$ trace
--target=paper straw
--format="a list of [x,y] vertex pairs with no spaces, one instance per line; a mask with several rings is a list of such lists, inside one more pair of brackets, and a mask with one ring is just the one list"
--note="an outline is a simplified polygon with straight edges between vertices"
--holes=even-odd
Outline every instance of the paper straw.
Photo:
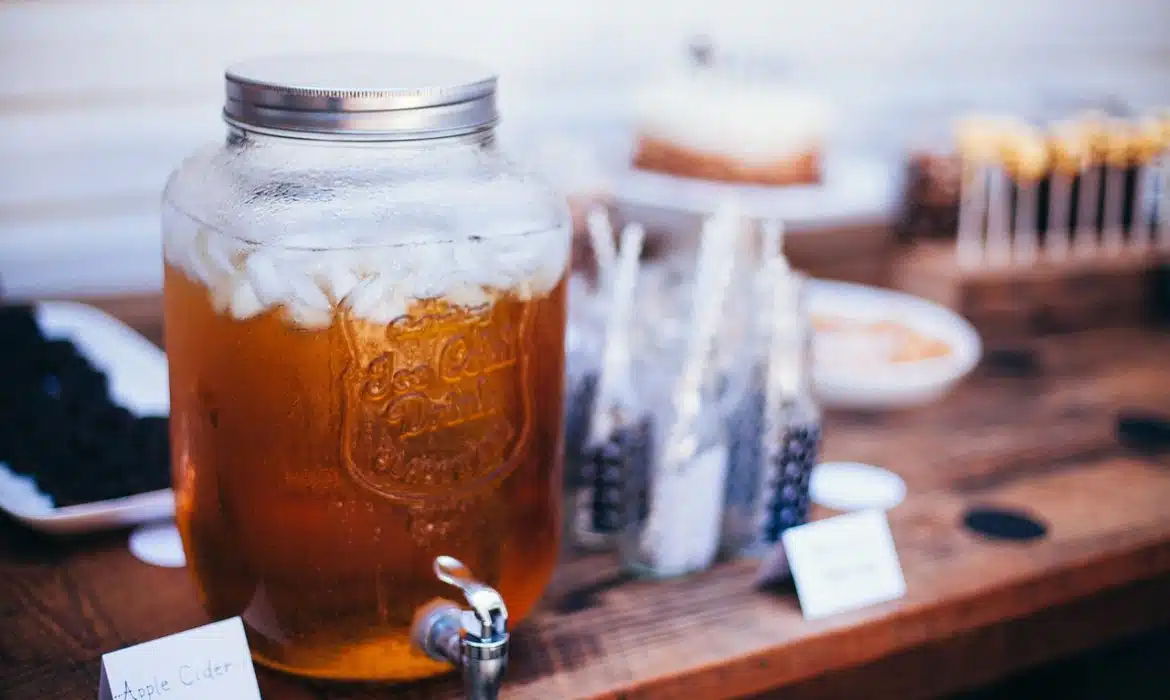
[[[761,299],[770,300],[772,286],[776,268],[786,270],[790,269],[788,262],[783,253],[783,224],[776,220],[766,220],[761,224],[762,242],[762,258],[756,270],[755,292]],[[764,334],[767,338],[770,323],[770,316],[766,314],[757,321],[765,328]]]
[[990,186],[986,257],[990,264],[997,266],[1007,263],[1011,258],[1011,249],[1007,179],[1006,173],[1001,169],[997,168],[992,171]]
[[587,219],[587,225],[592,247],[599,269],[599,277],[602,289],[608,288],[613,282],[613,278],[616,261],[616,252],[612,224],[606,210],[601,207],[596,207],[589,212]]
[[987,168],[977,165],[964,158],[960,188],[959,226],[957,234],[956,247],[957,262],[960,267],[971,268],[978,266],[983,259],[982,240],[983,219],[986,208],[987,186]]
[[770,261],[782,258],[784,227],[780,221],[772,219],[768,219],[763,221],[761,225],[762,241],[762,252],[763,262],[766,264]]
[[1045,245],[1047,256],[1050,260],[1059,261],[1067,259],[1069,248],[1069,223],[1071,182],[1069,176],[1061,172],[1053,172],[1051,179],[1048,222],[1049,226],[1046,236]]
[[664,456],[664,467],[678,469],[685,465],[687,459],[680,453],[690,445],[682,437],[698,415],[702,376],[719,324],[720,313],[731,277],[734,247],[741,223],[736,211],[728,211],[731,205],[725,205],[703,228],[692,303],[692,331],[674,394],[675,402],[678,409],[666,448],[670,452]]
[[800,389],[800,377],[796,373],[800,368],[785,360],[789,353],[801,351],[792,347],[792,331],[801,320],[793,314],[796,310],[792,304],[795,290],[800,282],[787,266],[774,264],[769,267],[770,291],[770,303],[768,324],[770,331],[766,383],[768,397],[794,398]]
[[1131,209],[1132,213],[1131,222],[1131,237],[1130,244],[1133,249],[1140,251],[1146,250],[1149,246],[1151,235],[1149,217],[1149,212],[1144,208],[1148,181],[1154,174],[1148,165],[1143,165],[1138,168]]
[[1107,169],[1105,188],[1105,205],[1103,229],[1103,246],[1106,252],[1111,255],[1119,254],[1124,246],[1124,241],[1122,216],[1125,170],[1114,165],[1109,165]]
[[605,410],[622,383],[629,380],[629,363],[630,359],[629,332],[632,316],[634,294],[639,268],[639,264],[644,238],[644,230],[639,224],[629,224],[621,234],[621,247],[614,276],[605,339],[605,348],[602,360],[596,404],[600,410]]
[[1157,246],[1159,250],[1170,250],[1170,183],[1165,182],[1168,178],[1166,157],[1164,154],[1158,161],[1156,171],[1160,180],[1160,192],[1157,210]]
[[[704,367],[709,357],[726,291],[730,283],[736,246],[742,222],[732,204],[726,204],[704,224],[701,235],[694,288],[691,336],[685,352],[684,363],[673,393],[675,412],[660,459],[654,467],[649,518],[639,538],[641,549],[653,552],[654,566],[661,573],[679,573],[708,566],[717,549],[726,468],[726,445],[705,446],[697,432],[705,428],[697,424],[701,406],[701,384]],[[696,507],[705,500],[708,506],[688,515],[693,532],[681,534],[672,523],[679,515],[675,508],[684,502]],[[687,542],[678,541],[684,535]]]
[[1090,255],[1097,247],[1096,224],[1098,209],[1100,185],[1099,170],[1098,166],[1094,163],[1081,171],[1077,212],[1077,225],[1074,242],[1074,249],[1082,256]]
[[1035,228],[1036,216],[1037,193],[1035,183],[1031,181],[1019,181],[1014,230],[1014,260],[1019,264],[1030,265],[1036,260],[1037,236]]
[[693,312],[705,307],[704,302],[713,284],[717,283],[718,277],[711,277],[718,264],[731,264],[738,237],[739,228],[742,222],[735,202],[730,200],[721,205],[711,217],[705,221],[701,230],[691,291],[691,307]]

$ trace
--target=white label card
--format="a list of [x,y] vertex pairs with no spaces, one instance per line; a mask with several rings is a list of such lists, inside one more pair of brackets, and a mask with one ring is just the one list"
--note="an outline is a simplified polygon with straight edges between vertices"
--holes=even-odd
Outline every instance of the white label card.
[[804,618],[812,620],[900,598],[906,594],[906,585],[885,512],[877,510],[855,512],[809,523],[783,532],[782,541],[793,576]]
[[204,626],[126,648],[103,655],[98,700],[205,700],[209,698],[222,698],[226,700],[260,700],[260,695],[241,618],[235,617]]

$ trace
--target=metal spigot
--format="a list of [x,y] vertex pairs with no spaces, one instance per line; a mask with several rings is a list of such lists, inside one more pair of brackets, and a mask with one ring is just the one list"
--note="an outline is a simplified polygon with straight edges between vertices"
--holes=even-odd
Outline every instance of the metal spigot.
[[412,643],[432,659],[449,663],[461,671],[467,700],[496,700],[508,660],[509,633],[507,629],[508,614],[503,599],[496,590],[474,579],[469,569],[459,561],[449,556],[438,556],[434,563],[434,572],[440,580],[460,589],[472,609],[465,610],[449,600],[437,599],[424,606],[416,613],[412,629]]

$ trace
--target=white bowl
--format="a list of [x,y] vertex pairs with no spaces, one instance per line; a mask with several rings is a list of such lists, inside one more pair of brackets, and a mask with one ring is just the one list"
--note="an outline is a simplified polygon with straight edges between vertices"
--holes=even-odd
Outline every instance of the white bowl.
[[976,367],[982,355],[982,344],[974,327],[953,311],[924,299],[900,292],[855,284],[809,279],[807,305],[809,313],[839,316],[862,321],[888,320],[898,322],[922,334],[946,343],[952,351],[945,356],[904,363],[882,363],[878,365],[814,362],[814,386],[819,399],[826,407],[860,409],[886,409],[919,406],[938,400]]

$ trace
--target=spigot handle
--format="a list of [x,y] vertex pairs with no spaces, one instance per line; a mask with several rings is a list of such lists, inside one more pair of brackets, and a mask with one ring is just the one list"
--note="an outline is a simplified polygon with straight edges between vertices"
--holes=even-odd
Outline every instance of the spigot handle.
[[442,581],[460,589],[472,609],[463,610],[450,601],[436,600],[417,611],[412,629],[413,644],[433,660],[449,662],[461,671],[467,700],[496,700],[508,659],[507,609],[502,598],[496,590],[476,580],[465,565],[450,556],[439,556],[434,563],[435,574]]
[[503,599],[496,590],[476,580],[468,568],[458,560],[448,556],[438,556],[434,563],[435,575],[442,581],[460,589],[471,608],[479,625],[479,630],[470,629],[464,630],[481,641],[489,641],[495,638],[506,637],[508,613]]

